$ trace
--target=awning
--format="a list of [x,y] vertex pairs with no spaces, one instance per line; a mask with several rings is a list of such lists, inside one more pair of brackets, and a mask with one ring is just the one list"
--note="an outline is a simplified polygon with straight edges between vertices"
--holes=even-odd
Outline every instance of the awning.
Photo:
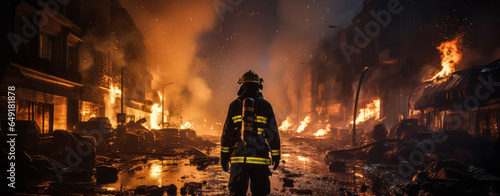
[[78,89],[83,86],[79,83],[75,82],[62,78],[48,74],[12,63],[13,64],[7,66],[7,73],[3,79],[2,83],[15,86],[51,94],[62,96],[73,99],[79,99]]
[[[422,83],[420,87],[412,93],[410,101],[412,109],[421,110],[428,108],[433,108],[443,110],[454,110],[454,104],[463,105],[467,97],[470,105],[474,106],[474,101],[477,100],[480,107],[493,103],[489,100],[497,99],[499,96],[500,86],[493,92],[489,91],[480,80],[481,77],[487,81],[491,78],[495,81],[500,82],[499,74],[500,72],[500,60],[498,60],[485,66],[479,66],[464,70],[455,72],[448,77],[435,81],[429,81]],[[490,93],[483,101],[475,93],[479,85],[483,85],[481,93],[483,94]]]

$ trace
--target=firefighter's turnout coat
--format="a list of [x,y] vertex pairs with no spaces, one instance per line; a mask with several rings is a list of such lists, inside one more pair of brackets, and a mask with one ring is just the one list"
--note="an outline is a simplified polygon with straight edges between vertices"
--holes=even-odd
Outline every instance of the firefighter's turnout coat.
[[228,114],[223,129],[221,140],[221,160],[229,160],[231,164],[244,164],[267,165],[271,164],[269,152],[274,160],[278,160],[281,158],[279,134],[276,121],[272,107],[270,103],[264,99],[261,93],[258,93],[256,97],[252,97],[255,102],[254,109],[254,120],[253,127],[256,138],[253,142],[244,142],[242,138],[242,105],[244,98],[241,96],[235,100],[230,104]]

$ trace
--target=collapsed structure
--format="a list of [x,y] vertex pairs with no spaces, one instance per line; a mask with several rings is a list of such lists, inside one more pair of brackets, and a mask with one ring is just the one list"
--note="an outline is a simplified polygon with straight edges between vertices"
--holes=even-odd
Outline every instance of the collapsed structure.
[[419,119],[420,123],[432,129],[450,129],[466,131],[470,134],[476,136],[481,136],[493,140],[498,139],[500,132],[500,95],[498,78],[500,78],[500,60],[498,60],[486,65],[473,67],[468,69],[455,72],[445,78],[435,81],[424,82],[420,87],[413,92],[409,100],[410,114],[411,118]]

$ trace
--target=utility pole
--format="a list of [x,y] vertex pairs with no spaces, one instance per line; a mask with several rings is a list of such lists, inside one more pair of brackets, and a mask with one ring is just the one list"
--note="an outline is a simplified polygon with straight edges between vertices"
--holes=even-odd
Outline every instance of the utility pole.
[[126,115],[124,112],[124,69],[122,65],[121,70],[121,111],[120,113],[116,115],[117,119],[117,124],[118,122],[116,141],[117,139],[117,148],[119,151],[123,150],[123,141],[126,130],[124,126],[126,121]]
[[124,103],[123,104],[124,90],[124,69],[122,65],[121,70],[121,93],[122,91],[121,96],[121,113],[123,113],[123,109]]

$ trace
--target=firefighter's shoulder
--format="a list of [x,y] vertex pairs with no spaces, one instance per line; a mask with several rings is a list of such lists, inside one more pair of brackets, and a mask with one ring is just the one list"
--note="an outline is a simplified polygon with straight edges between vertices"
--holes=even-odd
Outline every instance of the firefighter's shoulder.
[[241,100],[237,99],[236,99],[232,101],[230,105],[230,107],[234,107],[240,105],[241,105]]
[[269,103],[266,99],[262,98],[260,102],[260,104],[261,104],[266,107],[271,107],[270,101]]

